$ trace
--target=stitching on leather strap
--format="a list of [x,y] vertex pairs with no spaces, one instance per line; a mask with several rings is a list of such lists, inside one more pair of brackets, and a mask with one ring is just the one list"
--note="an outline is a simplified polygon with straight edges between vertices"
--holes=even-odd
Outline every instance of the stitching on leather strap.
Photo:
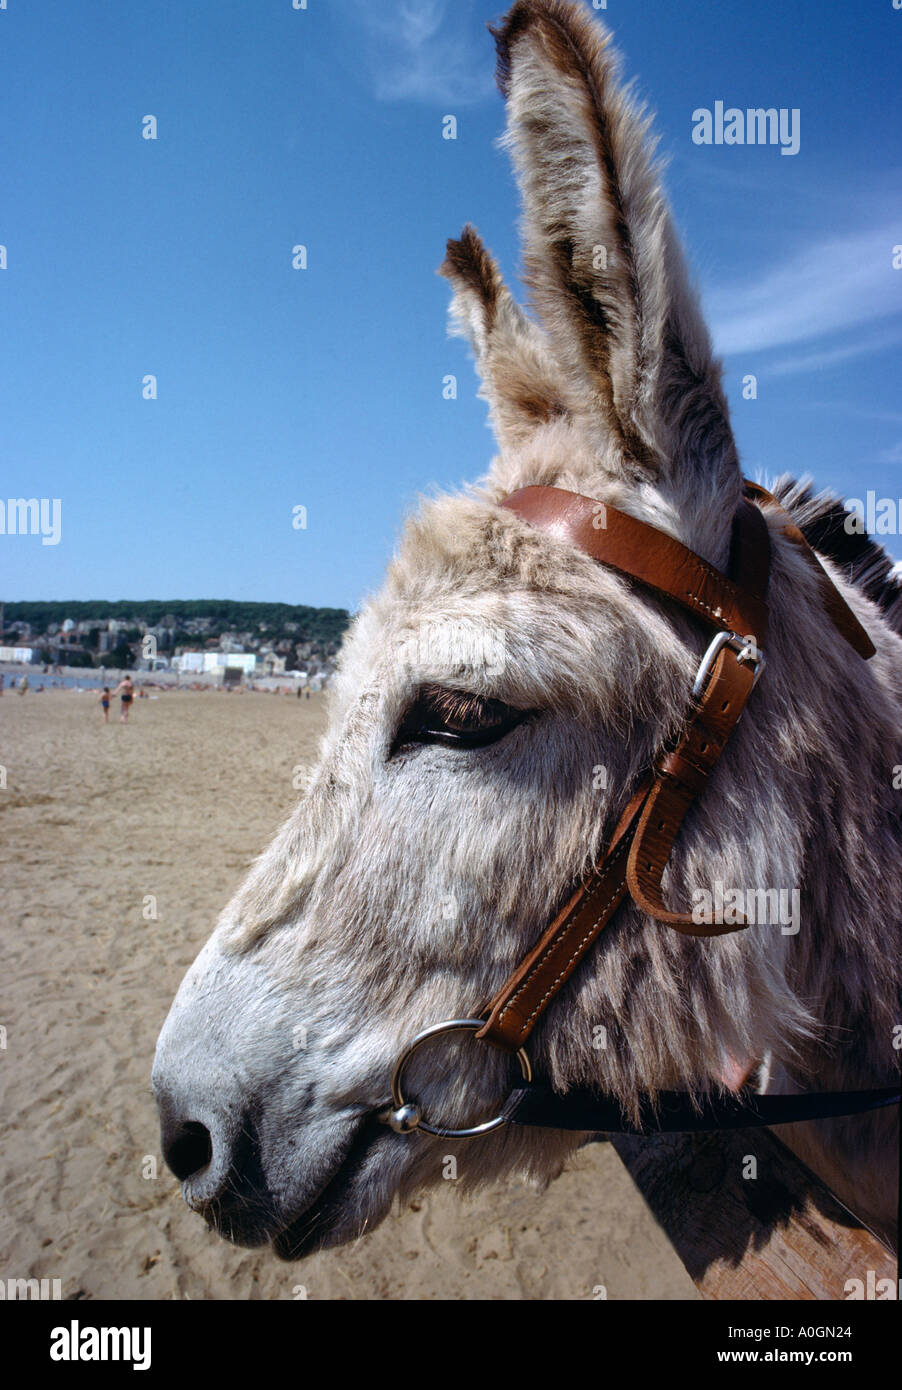
[[[541,939],[488,1006],[488,1017],[478,1035],[507,1048],[522,1045],[533,1026],[628,892],[643,911],[681,930],[690,919],[664,906],[661,880],[686,811],[701,792],[751,692],[755,678],[739,679],[739,659],[731,642],[721,650],[715,644],[699,670],[700,690],[681,740],[632,797],[622,815],[606,857],[574,895],[573,904],[559,925],[549,926],[550,940]],[[767,623],[766,591],[771,547],[766,524],[754,505],[742,501],[733,522],[730,563],[742,581],[739,585],[664,532],[612,508],[618,523],[605,547],[586,530],[587,509],[595,510],[592,500],[555,488],[527,487],[501,501],[531,524],[554,532],[563,531],[577,548],[655,592],[671,597],[695,616],[730,633],[747,625],[759,628],[754,640],[763,640]],[[535,988],[543,991],[528,1016],[520,1019],[516,1005]],[[590,904],[605,882],[614,883],[604,903],[596,908]],[[582,932],[575,924],[584,913],[592,920]],[[513,1013],[516,1026],[506,1034],[504,1023]],[[553,978],[546,975],[566,952]],[[704,590],[718,607],[701,596]]]
[[[533,1011],[527,1018],[519,1031],[521,1037],[533,1020],[541,1011],[546,1000],[554,993],[559,982],[563,979],[572,963],[577,958],[586,942],[593,934],[601,922],[607,909],[614,903],[624,890],[625,885],[621,884],[601,910],[599,917],[575,948],[573,953],[537,1004]],[[499,1016],[498,1023],[514,1002],[516,994]]]
[[[523,992],[529,988],[536,973],[550,954],[557,948],[572,922],[584,904],[584,898],[576,907],[572,916],[565,921],[554,938],[530,968],[529,973],[498,1015],[497,1022],[500,1025],[505,1015]],[[581,939],[561,971],[519,1031],[523,1032],[534,1018],[587,941],[598,927],[605,913],[625,887],[625,881],[620,883],[613,894],[599,911],[599,915]],[[625,837],[606,865],[606,871],[613,867],[629,845],[629,837]]]
[[[698,567],[698,573],[702,578],[714,583],[724,591],[725,595],[739,605],[741,604],[741,594],[737,587],[723,576],[700,560]],[[714,616],[718,610],[712,608],[697,594],[687,589],[685,594],[694,602],[705,608]]]
[[[722,617],[722,610],[716,610],[703,600],[702,600],[698,594],[694,594],[687,590],[686,592],[689,599],[708,611],[712,617],[720,621]],[[720,617],[717,617],[718,612],[720,612]]]

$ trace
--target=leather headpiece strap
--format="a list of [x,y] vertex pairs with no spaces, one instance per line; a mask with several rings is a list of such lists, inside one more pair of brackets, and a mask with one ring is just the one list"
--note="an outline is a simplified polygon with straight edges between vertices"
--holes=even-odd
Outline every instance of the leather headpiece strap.
[[703,936],[722,935],[748,925],[697,924],[689,913],[671,910],[664,901],[662,878],[682,822],[696,797],[701,793],[761,673],[768,617],[766,599],[771,553],[768,525],[755,502],[776,510],[783,532],[818,573],[825,608],[841,636],[866,660],[875,653],[873,645],[791,518],[765,489],[747,482],[733,525],[728,576],[721,573],[669,535],[613,507],[558,488],[534,486],[513,493],[500,504],[534,526],[566,540],[595,559],[677,603],[716,632],[700,664],[685,729],[677,744],[664,752],[625,808],[605,854],[563,907],[538,942],[487,1007],[487,1020],[477,1036],[508,1051],[517,1051],[629,893],[641,910],[682,933]]

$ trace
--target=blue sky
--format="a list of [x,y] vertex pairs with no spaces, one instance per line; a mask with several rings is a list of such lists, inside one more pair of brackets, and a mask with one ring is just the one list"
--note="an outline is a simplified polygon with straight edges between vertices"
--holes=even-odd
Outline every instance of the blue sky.
[[[291,0],[9,1],[0,14],[0,238],[9,260],[0,277],[0,495],[62,498],[62,542],[44,547],[36,537],[0,537],[0,595],[5,598],[227,597],[355,607],[378,585],[404,515],[419,495],[479,476],[494,451],[468,350],[446,334],[447,284],[435,275],[447,237],[471,219],[517,282],[516,191],[505,155],[495,147],[505,114],[493,80],[493,46],[484,26],[504,10],[504,0],[312,0],[296,11]],[[902,126],[899,91],[902,14],[890,0],[693,0],[609,0],[604,15],[655,119],[670,164],[666,182],[725,367],[734,426],[746,472],[807,472],[844,495],[902,497],[902,270],[892,269],[892,246],[902,243]],[[698,146],[691,141],[693,109],[729,105],[800,108],[801,151],[786,157],[774,146]],[[758,400],[741,399],[741,377],[758,375]],[[442,116],[457,116],[458,140],[442,140]],[[308,246],[308,269],[292,269],[292,246]],[[458,375],[458,400],[442,399],[445,374]],[[157,376],[158,399],[142,399],[142,378]],[[158,139],[142,139],[142,118],[156,116]],[[292,529],[295,506],[307,508],[307,529]],[[900,537],[887,537],[888,549],[902,559]]]

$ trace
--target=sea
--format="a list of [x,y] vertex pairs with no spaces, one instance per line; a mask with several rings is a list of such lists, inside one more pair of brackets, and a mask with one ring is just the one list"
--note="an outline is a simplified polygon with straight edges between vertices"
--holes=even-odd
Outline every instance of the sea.
[[3,689],[8,690],[18,684],[23,674],[28,674],[29,691],[36,691],[42,686],[46,689],[58,688],[100,691],[105,684],[118,684],[118,678],[114,681],[112,677],[102,677],[99,671],[89,670],[76,674],[45,675],[42,668],[35,666],[5,666],[0,666],[0,673],[5,677]]

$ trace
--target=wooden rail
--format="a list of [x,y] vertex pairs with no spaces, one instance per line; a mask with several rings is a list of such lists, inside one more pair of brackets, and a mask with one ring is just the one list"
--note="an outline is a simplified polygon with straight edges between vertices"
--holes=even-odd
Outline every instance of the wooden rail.
[[[898,1281],[896,1260],[878,1239],[862,1226],[769,1131],[751,1130],[695,1135],[664,1135],[641,1139],[611,1135],[611,1142],[703,1297],[714,1300],[848,1300],[847,1281],[858,1280],[873,1290],[879,1280]],[[757,1177],[742,1177],[752,1169],[747,1159],[755,1158]]]

